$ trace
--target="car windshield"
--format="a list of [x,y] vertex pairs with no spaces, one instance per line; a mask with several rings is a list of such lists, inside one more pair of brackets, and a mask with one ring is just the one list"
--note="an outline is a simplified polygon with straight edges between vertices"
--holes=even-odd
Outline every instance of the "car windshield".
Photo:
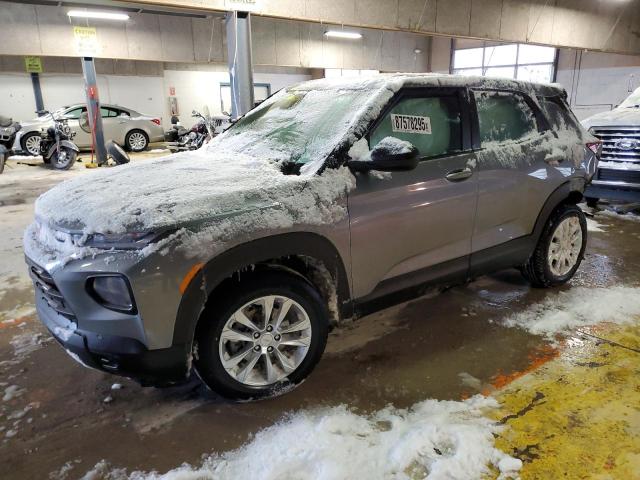
[[640,88],[638,88],[624,101],[620,104],[619,108],[640,108]]
[[214,144],[225,149],[285,163],[293,163],[304,165],[323,161],[346,135],[351,125],[358,120],[357,113],[371,95],[372,91],[363,89],[346,89],[336,88],[312,90],[298,89],[294,88],[280,91],[243,117],[231,128],[219,136]]

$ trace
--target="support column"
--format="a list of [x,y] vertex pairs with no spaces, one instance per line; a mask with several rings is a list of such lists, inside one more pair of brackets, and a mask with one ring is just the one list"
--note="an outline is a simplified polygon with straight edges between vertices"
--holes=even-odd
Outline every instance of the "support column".
[[246,113],[253,108],[254,104],[253,72],[252,65],[251,21],[249,12],[228,12],[225,17],[228,51],[228,61],[230,78],[232,111],[231,112],[232,119],[236,119]]
[[106,164],[107,158],[102,120],[100,112],[100,106],[94,58],[90,57],[82,57],[82,66],[85,84],[85,90],[89,123],[90,128],[93,133],[93,141],[98,165]]
[[30,73],[34,94],[36,107],[36,111],[40,111],[44,110],[44,106],[42,92],[38,73]]

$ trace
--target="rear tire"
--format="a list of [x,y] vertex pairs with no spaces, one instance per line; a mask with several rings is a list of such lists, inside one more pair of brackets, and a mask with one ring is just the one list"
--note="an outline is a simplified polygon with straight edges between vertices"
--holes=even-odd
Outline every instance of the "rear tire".
[[587,232],[586,217],[580,208],[575,205],[561,205],[551,215],[546,225],[535,249],[529,260],[521,269],[524,277],[535,287],[550,287],[564,284],[573,277],[583,259],[587,241]]
[[140,152],[147,149],[149,143],[149,139],[147,135],[144,131],[139,129],[135,129],[128,132],[125,138],[125,148],[130,151],[135,152]]
[[76,161],[77,157],[77,151],[64,147],[60,147],[60,157],[56,150],[50,158],[50,164],[54,169],[59,170],[69,170],[73,165]]
[[[228,398],[240,400],[264,398],[294,387],[307,377],[318,362],[326,345],[328,330],[328,312],[325,303],[314,287],[302,278],[278,270],[252,275],[215,296],[217,300],[210,303],[202,313],[196,335],[197,351],[194,361],[197,373],[206,385],[214,391]],[[268,322],[264,322],[269,300],[272,307]]]

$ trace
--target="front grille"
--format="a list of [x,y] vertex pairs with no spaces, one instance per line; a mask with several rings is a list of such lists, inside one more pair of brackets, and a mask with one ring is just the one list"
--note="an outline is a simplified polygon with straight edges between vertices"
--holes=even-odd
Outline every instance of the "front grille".
[[597,179],[604,181],[613,181],[629,183],[640,183],[640,171],[619,170],[613,169],[600,168],[598,171]]
[[52,278],[46,270],[33,263],[29,263],[29,272],[36,288],[36,294],[44,299],[50,307],[63,316],[71,320],[75,320],[75,316],[74,314],[65,301],[64,297],[57,288]]
[[603,161],[620,162],[622,166],[629,163],[640,163],[640,126],[637,127],[630,126],[626,127],[595,127],[593,130],[594,135],[601,139],[603,143],[601,159]]

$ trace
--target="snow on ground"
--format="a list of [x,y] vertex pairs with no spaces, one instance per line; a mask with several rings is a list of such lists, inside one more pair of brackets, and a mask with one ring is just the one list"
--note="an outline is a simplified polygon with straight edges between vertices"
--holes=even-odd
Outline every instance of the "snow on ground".
[[123,469],[112,470],[103,460],[84,476],[83,480],[91,480],[100,478],[142,480],[193,480],[214,479],[219,480],[245,478],[313,480],[336,479],[407,479],[412,478],[473,480],[483,478],[491,466],[501,472],[501,478],[514,478],[522,465],[521,461],[506,454],[494,447],[494,434],[503,427],[484,415],[499,404],[492,398],[478,395],[464,401],[423,401],[406,410],[389,407],[369,415],[360,415],[343,406],[310,412],[301,412],[256,434],[252,441],[239,449],[220,455],[208,456],[200,466],[183,465],[164,474],[139,472],[128,473]]
[[605,217],[637,222],[640,222],[640,216],[630,212],[625,214],[617,213],[616,211],[605,209],[606,210],[599,211],[596,215]]
[[587,226],[587,230],[590,232],[602,232],[606,231],[602,228],[607,226],[602,224],[591,218],[586,218]]
[[511,327],[518,327],[526,330],[533,334],[544,336],[553,340],[556,334],[565,333],[577,328],[590,326],[605,322],[620,324],[631,324],[640,322],[640,287],[615,286],[606,288],[575,287],[570,290],[556,294],[550,294],[544,301],[532,305],[524,311],[510,316],[501,322],[505,325]]

